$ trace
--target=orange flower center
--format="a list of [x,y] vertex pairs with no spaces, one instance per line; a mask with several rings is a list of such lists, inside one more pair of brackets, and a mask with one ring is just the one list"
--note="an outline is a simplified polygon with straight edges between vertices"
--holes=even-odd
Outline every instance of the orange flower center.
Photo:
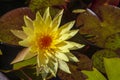
[[44,35],[46,36],[41,36],[43,37],[39,38],[38,44],[41,49],[45,49],[49,47],[50,47],[52,41],[52,37],[48,35]]

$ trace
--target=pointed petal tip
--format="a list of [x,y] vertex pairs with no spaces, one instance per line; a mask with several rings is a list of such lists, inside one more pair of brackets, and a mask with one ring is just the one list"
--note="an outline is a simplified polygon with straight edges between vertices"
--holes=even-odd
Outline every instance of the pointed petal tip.
[[17,63],[13,61],[9,64],[12,64]]
[[37,11],[36,14],[36,18],[41,15],[39,11]]
[[77,58],[73,61],[76,62],[80,62]]
[[49,11],[50,9],[48,6],[45,10],[44,14],[47,13],[51,12]]
[[62,10],[61,9],[59,13],[60,15],[63,14],[64,10],[65,9],[63,9]]
[[71,22],[71,23],[75,23],[75,20],[74,20],[72,21]]
[[24,21],[25,21],[30,18],[26,15],[24,15],[23,19],[24,17]]
[[20,62],[20,61],[15,59],[9,64],[14,64],[18,62]]

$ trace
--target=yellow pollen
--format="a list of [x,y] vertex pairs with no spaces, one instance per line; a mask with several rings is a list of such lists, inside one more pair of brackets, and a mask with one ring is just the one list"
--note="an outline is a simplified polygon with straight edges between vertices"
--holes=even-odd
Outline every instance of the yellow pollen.
[[44,35],[46,36],[41,36],[43,37],[39,38],[38,44],[41,49],[45,49],[49,47],[50,47],[52,41],[52,37],[48,35]]

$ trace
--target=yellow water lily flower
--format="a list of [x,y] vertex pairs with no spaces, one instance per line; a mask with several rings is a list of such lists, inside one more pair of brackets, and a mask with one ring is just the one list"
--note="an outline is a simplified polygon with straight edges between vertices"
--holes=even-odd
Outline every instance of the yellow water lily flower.
[[72,21],[67,23],[62,26],[60,26],[61,19],[63,14],[63,10],[62,10],[52,19],[49,12],[49,8],[47,8],[43,16],[43,18],[38,11],[36,14],[36,18],[35,20],[31,20],[28,16],[24,16],[25,26],[22,27],[23,31],[21,30],[11,30],[14,35],[23,40],[18,43],[22,46],[27,47],[21,54],[23,56],[19,56],[11,63],[15,63],[24,60],[29,59],[35,56],[37,57],[37,73],[42,75],[43,79],[47,76],[48,73],[50,73],[54,76],[56,76],[56,75],[58,68],[68,73],[70,73],[69,67],[67,66],[66,62],[72,61],[77,62],[78,62],[78,59],[68,50],[74,50],[79,48],[83,48],[81,47],[85,46],[71,41],[66,41],[75,35],[78,31],[79,30],[70,30],[73,26],[75,22],[76,21]]

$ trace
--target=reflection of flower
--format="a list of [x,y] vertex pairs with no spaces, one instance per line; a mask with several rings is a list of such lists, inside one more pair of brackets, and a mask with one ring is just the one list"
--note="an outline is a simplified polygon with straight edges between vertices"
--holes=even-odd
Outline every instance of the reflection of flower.
[[72,50],[77,49],[83,47],[83,45],[73,42],[69,41],[65,41],[67,40],[74,36],[78,31],[78,30],[70,30],[74,24],[74,21],[68,23],[64,25],[59,28],[60,22],[61,22],[61,18],[63,13],[63,9],[58,15],[57,13],[56,17],[52,20],[49,12],[49,8],[47,8],[42,18],[38,11],[36,14],[36,19],[32,21],[29,17],[25,16],[24,18],[25,24],[27,26],[23,26],[23,31],[17,30],[12,30],[12,33],[23,40],[19,42],[19,44],[27,48],[25,52],[21,54],[24,55],[24,58],[19,60],[14,60],[13,63],[23,60],[33,58],[31,57],[37,56],[37,73],[41,73],[44,78],[50,71],[55,77],[58,67],[62,70],[68,73],[70,73],[69,69],[66,63],[67,62],[70,60],[77,62],[78,61],[76,57],[75,56],[71,54],[69,50]]

